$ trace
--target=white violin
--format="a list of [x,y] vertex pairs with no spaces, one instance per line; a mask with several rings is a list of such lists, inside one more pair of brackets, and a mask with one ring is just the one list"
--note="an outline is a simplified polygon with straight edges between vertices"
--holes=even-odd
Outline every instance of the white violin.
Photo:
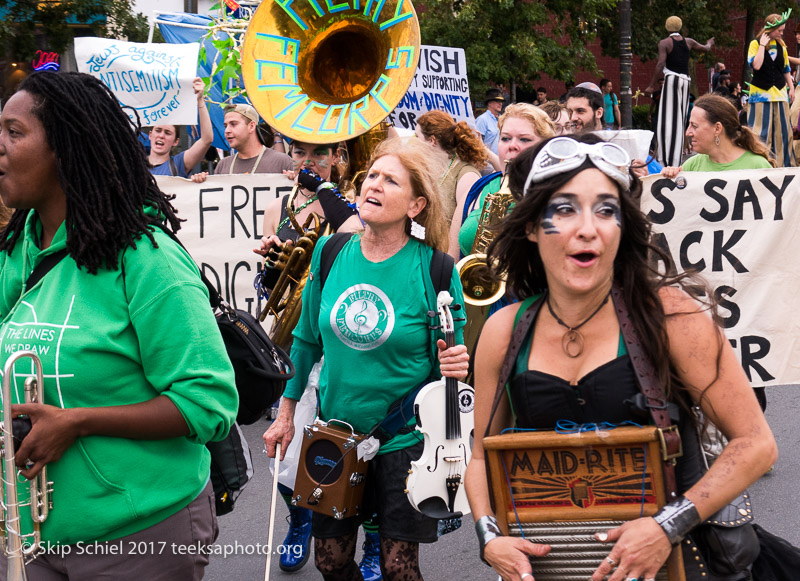
[[[414,407],[418,430],[424,435],[424,449],[420,458],[412,463],[406,486],[409,501],[415,509],[433,518],[442,519],[457,517],[469,514],[470,510],[464,485],[464,474],[472,453],[474,391],[472,387],[453,378],[442,378],[422,388],[416,397]],[[440,323],[448,348],[455,346],[455,334],[450,306],[453,300],[448,291],[441,291],[437,297],[437,306]]]

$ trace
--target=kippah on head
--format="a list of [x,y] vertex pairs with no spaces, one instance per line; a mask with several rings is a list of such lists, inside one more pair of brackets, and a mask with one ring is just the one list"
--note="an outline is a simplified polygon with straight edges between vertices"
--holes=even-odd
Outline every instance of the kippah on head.
[[682,29],[682,21],[679,17],[675,16],[671,16],[667,18],[665,26],[667,31],[671,33],[678,32]]

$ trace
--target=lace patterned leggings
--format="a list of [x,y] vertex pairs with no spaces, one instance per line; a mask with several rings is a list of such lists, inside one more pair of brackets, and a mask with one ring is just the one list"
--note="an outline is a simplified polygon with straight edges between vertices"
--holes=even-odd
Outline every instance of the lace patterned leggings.
[[[333,538],[321,539],[315,538],[315,565],[322,575],[325,581],[350,581],[362,579],[359,568],[354,559],[357,537],[357,532],[351,535]],[[380,562],[382,574],[385,581],[422,581],[422,577],[419,567],[419,544],[414,542],[399,541],[387,538],[381,536],[380,549]]]

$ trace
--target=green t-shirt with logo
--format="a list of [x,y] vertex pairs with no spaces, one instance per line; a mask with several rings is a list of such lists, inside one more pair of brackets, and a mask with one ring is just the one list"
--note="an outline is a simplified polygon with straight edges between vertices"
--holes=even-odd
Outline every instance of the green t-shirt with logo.
[[[370,262],[362,255],[359,235],[346,243],[337,257],[319,294],[319,254],[325,239],[315,248],[309,281],[303,293],[303,310],[294,334],[292,358],[300,369],[287,387],[285,397],[299,400],[306,382],[307,372],[301,360],[311,361],[320,345],[325,356],[320,378],[320,417],[324,420],[337,419],[349,422],[357,432],[367,432],[386,416],[389,406],[430,377],[439,378],[438,364],[432,369],[432,339],[427,312],[431,307],[427,298],[434,293],[429,274],[432,249],[412,238],[393,256],[379,263]],[[381,447],[380,454],[411,446],[421,438],[417,432],[397,436]],[[463,294],[457,274],[454,268],[449,291],[455,304],[463,305]],[[455,323],[457,344],[462,342],[463,320]]]

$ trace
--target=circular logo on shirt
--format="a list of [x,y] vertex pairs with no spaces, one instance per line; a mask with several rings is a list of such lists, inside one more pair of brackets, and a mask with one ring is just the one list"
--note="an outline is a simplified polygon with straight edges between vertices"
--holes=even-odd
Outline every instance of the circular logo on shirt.
[[394,326],[395,316],[393,307],[387,296],[377,287],[367,284],[359,284],[346,289],[337,299],[332,310],[330,320],[331,326],[338,338],[345,344],[354,349],[366,351],[376,348],[385,342],[389,337]]

